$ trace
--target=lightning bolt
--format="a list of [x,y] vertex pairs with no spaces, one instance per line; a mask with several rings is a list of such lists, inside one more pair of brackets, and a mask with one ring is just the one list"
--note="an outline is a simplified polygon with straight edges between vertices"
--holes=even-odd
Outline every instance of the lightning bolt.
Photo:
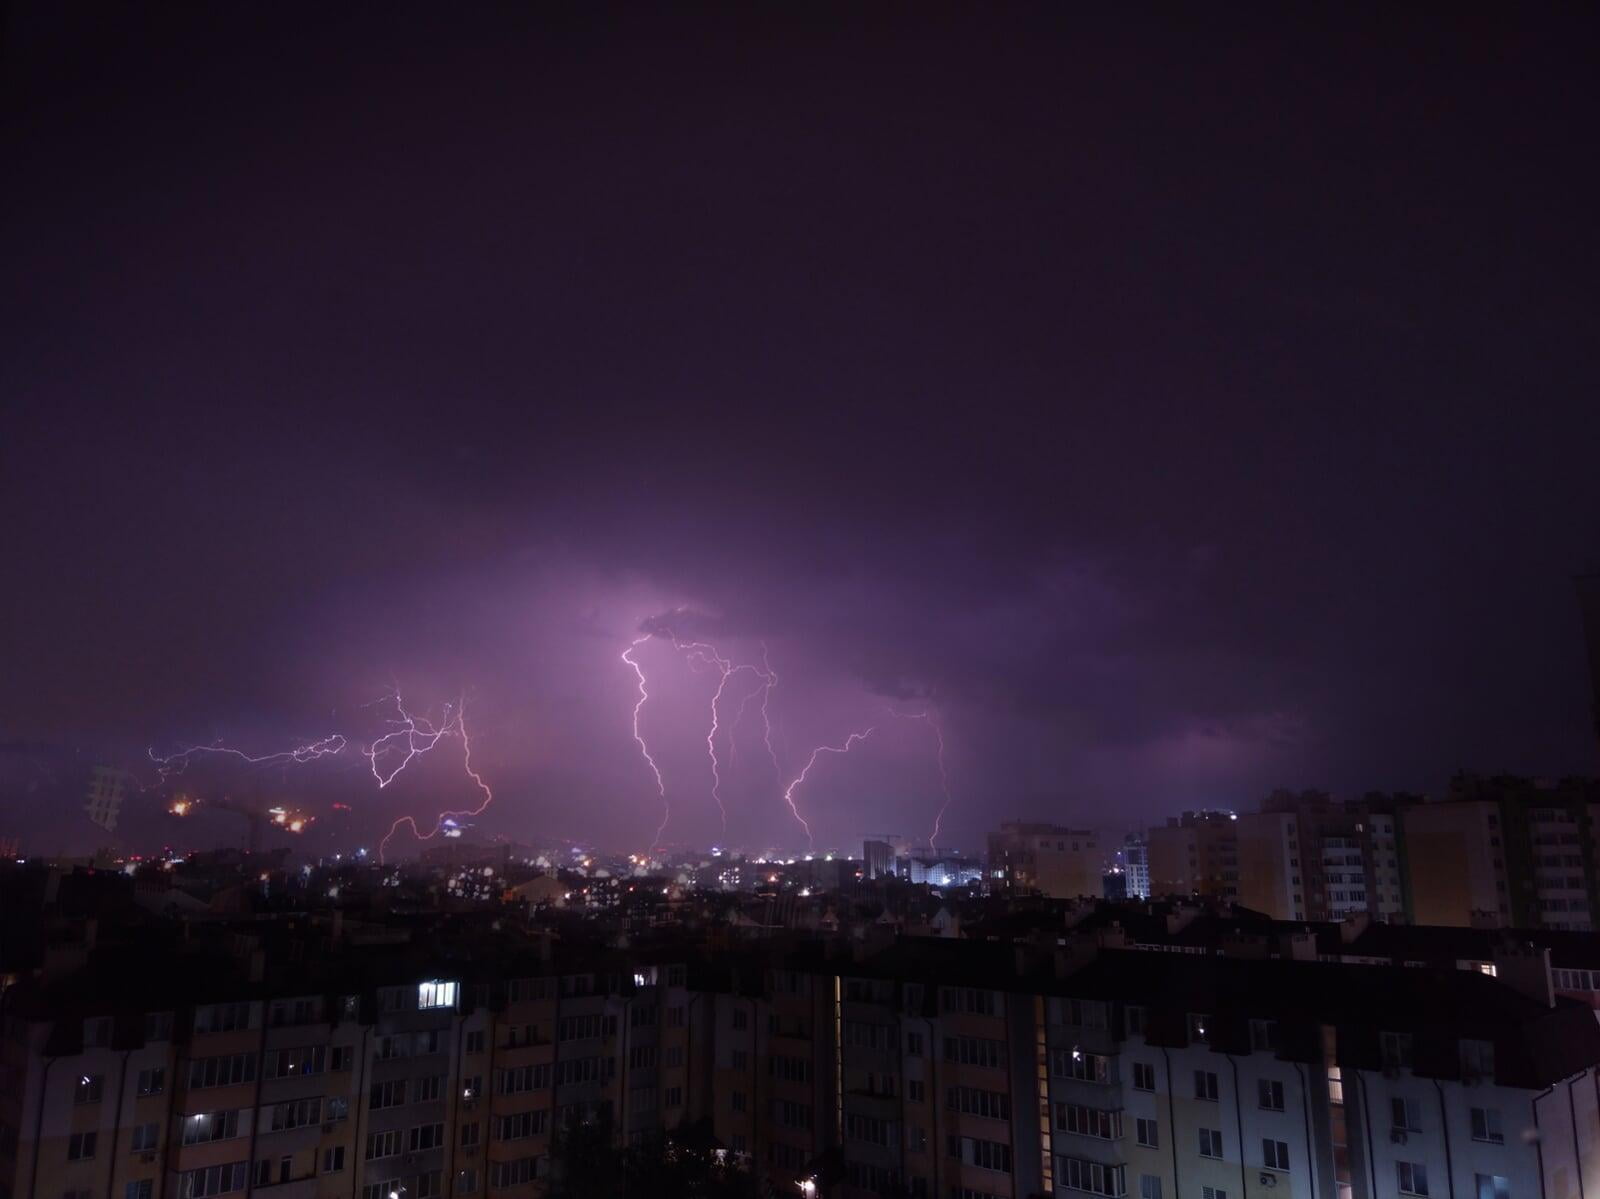
[[[458,736],[462,743],[464,771],[484,797],[475,808],[440,811],[430,832],[422,833],[415,818],[406,816],[397,819],[378,846],[379,861],[383,864],[386,846],[403,825],[409,825],[417,841],[427,841],[438,835],[448,820],[479,816],[493,801],[494,793],[472,763],[472,741],[465,722],[466,700],[462,696],[452,710],[447,704],[444,724],[437,726],[407,713],[398,693],[393,697],[402,720],[390,722],[406,726],[387,734],[366,751],[381,789],[394,779],[413,758],[432,749],[445,736]],[[397,737],[407,738],[406,757],[385,779],[377,765],[380,742]],[[417,738],[421,739],[422,747],[418,748]]]
[[[460,705],[452,717],[452,705],[446,704],[443,723],[436,725],[426,718],[413,716],[408,711],[398,689],[386,698],[394,702],[400,718],[388,720],[393,729],[372,742],[363,752],[369,761],[372,773],[380,789],[384,789],[417,757],[433,749],[444,737],[457,733],[460,720]],[[387,760],[400,751],[403,742],[404,756],[396,766],[386,774],[379,764],[380,757]]]
[[795,790],[803,783],[820,755],[826,753],[843,755],[848,753],[854,744],[869,737],[875,730],[871,726],[864,731],[850,733],[842,744],[837,746],[822,745],[813,750],[805,766],[786,788],[783,794],[784,799],[795,818],[805,830],[810,848],[815,848],[811,827],[799,812],[794,799]]
[[928,711],[913,713],[900,713],[891,709],[891,713],[898,718],[925,721],[935,736],[936,758],[945,803],[938,810],[929,838],[929,849],[936,850],[936,841],[942,826],[942,820],[952,801],[953,797],[945,759],[945,745],[940,722]]
[[[720,680],[711,700],[711,720],[706,739],[713,779],[712,797],[718,808],[724,834],[727,830],[727,812],[720,793],[722,779],[716,740],[721,729],[720,706],[730,679],[748,670],[762,680],[762,686],[746,694],[740,706],[741,716],[746,703],[758,691],[763,694],[763,711],[765,715],[765,697],[777,680],[769,665],[764,669],[750,664],[735,664],[709,643],[701,642],[679,643],[674,637],[673,644],[693,662],[698,661],[718,671]],[[733,729],[729,731],[730,758],[734,752]],[[767,725],[767,744],[770,753],[770,721]]]
[[168,756],[157,755],[152,747],[147,749],[147,755],[156,766],[160,782],[165,782],[170,776],[182,774],[195,755],[210,754],[235,757],[254,766],[278,762],[300,764],[339,754],[347,747],[346,738],[338,734],[332,735],[287,750],[261,755],[250,755],[240,750],[215,743],[205,746],[190,746]]
[[622,652],[621,659],[633,669],[637,677],[639,698],[633,709],[633,736],[654,776],[663,806],[662,819],[655,833],[651,848],[652,854],[659,847],[662,835],[670,819],[670,806],[667,801],[664,782],[661,772],[640,731],[639,722],[641,711],[649,698],[644,671],[632,654],[644,642],[650,640],[653,634],[646,634],[633,641],[627,649]]

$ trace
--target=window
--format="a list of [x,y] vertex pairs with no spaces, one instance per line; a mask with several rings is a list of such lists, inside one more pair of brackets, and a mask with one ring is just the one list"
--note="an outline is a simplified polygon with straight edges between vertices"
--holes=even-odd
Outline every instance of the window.
[[406,1102],[406,1081],[401,1079],[372,1084],[369,1093],[369,1110],[376,1110],[401,1105]]
[[398,1129],[381,1132],[371,1133],[367,1137],[364,1156],[366,1161],[399,1155],[401,1146],[401,1134]]
[[1421,1163],[1398,1161],[1396,1165],[1398,1190],[1402,1193],[1423,1196],[1429,1195],[1425,1166]]
[[1134,1089],[1146,1091],[1155,1091],[1155,1073],[1153,1064],[1138,1062],[1134,1062],[1132,1066],[1133,1080],[1132,1084]]
[[1125,1018],[1126,1036],[1143,1036],[1147,1027],[1148,1011],[1144,1006],[1130,1005],[1125,1008]]
[[[811,1106],[787,1099],[773,1100],[772,1111],[774,1121],[782,1127],[809,1129],[813,1127],[813,1112]],[[673,1093],[674,1089],[668,1091],[667,1107],[681,1105],[681,1092],[674,1102]]]
[[1162,1193],[1161,1180],[1159,1176],[1145,1174],[1140,1176],[1140,1199],[1162,1199]]
[[1105,1196],[1120,1196],[1124,1194],[1124,1168],[1061,1155],[1057,1160],[1056,1183],[1067,1189]]
[[340,1121],[348,1118],[349,1110],[349,1099],[345,1096],[332,1096],[327,1099],[327,1119],[330,1123]]
[[514,1094],[537,1090],[545,1090],[551,1086],[552,1067],[549,1063],[508,1068],[497,1071],[497,1091],[502,1094]]
[[[953,1087],[946,1090],[947,1109],[978,1116],[1002,1120],[1010,1119],[1009,1096],[1001,1092],[993,1092],[971,1087]],[[1058,1127],[1066,1127],[1060,1123],[1060,1109],[1065,1105],[1057,1104]]]
[[905,1051],[907,1055],[921,1057],[924,1052],[924,1042],[923,1035],[919,1032],[906,1032],[905,1037]]
[[[999,1068],[1004,1060],[1004,1047],[1001,1041],[967,1036],[948,1037],[944,1038],[944,1059],[948,1062],[954,1062],[965,1065]],[[1054,1051],[1054,1056],[1065,1051]]]
[[74,1085],[73,1103],[77,1105],[86,1105],[101,1102],[103,1087],[103,1075],[80,1075]]
[[907,1079],[906,1084],[906,1097],[908,1101],[919,1103],[925,1102],[925,1085],[923,1081],[918,1079]]
[[493,1124],[495,1140],[500,1141],[523,1139],[543,1134],[548,1127],[549,1110],[537,1110],[496,1117]]
[[664,1105],[670,1108],[681,1107],[683,1102],[681,1087],[668,1087],[664,1094]]
[[460,1130],[460,1144],[464,1147],[475,1147],[479,1143],[481,1132],[481,1124],[477,1121],[463,1124]]
[[[1087,1082],[1108,1083],[1112,1081],[1110,1059],[1101,1055],[1088,1053],[1076,1048],[1069,1050],[1051,1050],[1051,1072],[1056,1075]],[[994,1044],[998,1049],[999,1043]]]
[[434,1075],[419,1078],[414,1080],[416,1084],[412,1102],[427,1102],[436,1101],[442,1096],[443,1075]]
[[170,1041],[173,1023],[173,1013],[168,1011],[148,1013],[145,1018],[144,1033],[146,1042],[161,1042]]
[[270,1131],[282,1131],[321,1123],[321,1098],[317,1097],[276,1104],[271,1107]]
[[1154,1119],[1136,1118],[1136,1141],[1141,1146],[1151,1148],[1159,1148],[1159,1142],[1158,1121]]
[[354,1046],[334,1046],[332,1050],[330,1068],[337,1072],[347,1072],[353,1069],[353,1060]]
[[266,1055],[265,1078],[300,1077],[321,1074],[326,1066],[326,1046],[316,1045],[268,1051]]
[[731,1104],[731,1110],[735,1112],[745,1112],[747,1109],[747,1094],[742,1091],[733,1091],[730,1096]]
[[146,1123],[134,1126],[131,1130],[130,1150],[136,1153],[150,1152],[157,1149],[159,1138],[159,1123]]
[[1202,1186],[1201,1190],[1202,1194],[1202,1199],[1227,1199],[1226,1193],[1225,1189],[1208,1186]]
[[68,1151],[67,1156],[69,1161],[91,1160],[95,1155],[97,1136],[95,1131],[84,1132],[72,1133],[69,1138]]
[[1476,1199],[1510,1199],[1510,1192],[1509,1181],[1507,1177],[1481,1174],[1474,1174]]
[[83,1047],[87,1049],[92,1048],[104,1048],[110,1045],[111,1031],[111,1021],[109,1017],[92,1017],[83,1021]]
[[417,1008],[421,1010],[452,1008],[456,1006],[458,984],[453,981],[434,981],[419,982],[417,990]]
[[342,1171],[345,1165],[345,1146],[341,1145],[325,1149],[322,1156],[322,1173],[334,1173]]
[[235,1054],[226,1056],[195,1059],[190,1062],[189,1083],[191,1090],[232,1085],[256,1080],[256,1058],[254,1054]]
[[1460,1056],[1463,1081],[1492,1080],[1494,1075],[1494,1047],[1490,1041],[1463,1039],[1460,1043]]
[[1190,1013],[1188,1020],[1189,1037],[1192,1043],[1209,1043],[1209,1016],[1197,1013]]
[[748,1026],[748,1012],[742,1008],[735,1008],[732,1013],[732,1028],[736,1031],[745,1030]]
[[126,1183],[124,1190],[124,1199],[153,1199],[153,1180],[145,1179]]
[[210,1196],[242,1191],[246,1184],[246,1163],[239,1162],[226,1165],[203,1168],[186,1172],[180,1175],[178,1199],[203,1199]]
[[391,1193],[397,1193],[402,1184],[402,1179],[395,1178],[366,1184],[362,1190],[362,1199],[387,1199]]
[[1384,1031],[1380,1033],[1380,1049],[1383,1068],[1392,1070],[1405,1068],[1409,1069],[1412,1065],[1413,1038],[1410,1034]]
[[769,1075],[782,1081],[804,1083],[810,1078],[809,1064],[806,1059],[784,1055],[774,1055],[768,1058]]
[[863,1142],[883,1147],[898,1146],[897,1129],[893,1122],[884,1119],[846,1111],[844,1118],[844,1138],[849,1141]]
[[463,1169],[457,1174],[456,1194],[474,1194],[478,1189],[478,1173],[476,1169]]
[[992,1016],[998,1013],[994,991],[971,988],[955,988],[947,987],[941,989],[941,1007],[945,1013],[962,1013]]
[[485,1034],[483,1030],[473,1030],[466,1033],[464,1053],[473,1054],[483,1053],[485,1049]]
[[1012,1169],[1011,1147],[1006,1143],[966,1137],[950,1136],[947,1145],[949,1156],[975,1167],[1009,1174]]
[[1276,1020],[1252,1019],[1250,1025],[1252,1051],[1264,1052],[1275,1051],[1278,1047],[1278,1029]]
[[236,1110],[196,1114],[183,1117],[181,1143],[188,1145],[231,1139],[239,1135],[238,1129],[240,1112]]
[[490,1186],[521,1186],[539,1177],[538,1160],[534,1157],[519,1157],[515,1162],[490,1162]]
[[251,1028],[251,1004],[247,1002],[237,1003],[209,1005],[197,1008],[195,1013],[194,1032],[199,1033],[214,1033]]
[[1199,1152],[1201,1156],[1220,1159],[1223,1155],[1223,1145],[1222,1134],[1220,1130],[1202,1128],[1198,1130],[1199,1136]]
[[1055,1127],[1059,1130],[1074,1134],[1102,1139],[1119,1139],[1122,1134],[1121,1113],[1076,1104],[1056,1103],[1055,1108]]
[[1283,1085],[1280,1081],[1263,1079],[1258,1081],[1258,1105],[1262,1110],[1283,1111],[1285,1106]]
[[1421,1131],[1420,1103],[1416,1100],[1396,1096],[1391,1099],[1392,1119],[1391,1123],[1393,1129],[1406,1132]]
[[601,1014],[597,1013],[587,1014],[562,1018],[557,1025],[557,1040],[564,1041],[601,1037],[603,1024]]
[[407,1142],[407,1151],[412,1153],[425,1151],[441,1147],[444,1143],[444,1125],[439,1122],[412,1127],[409,1131]]
[[1289,1159],[1289,1147],[1287,1142],[1271,1139],[1263,1139],[1263,1162],[1266,1168],[1285,1171],[1290,1170]]
[[164,1092],[165,1084],[165,1067],[154,1067],[141,1070],[137,1077],[137,1094],[142,1097],[160,1094]]
[[1471,1112],[1472,1140],[1500,1144],[1504,1143],[1504,1138],[1500,1110],[1472,1107]]
[[1216,1073],[1208,1071],[1196,1070],[1194,1074],[1195,1098],[1213,1101],[1218,1101],[1218,1077]]

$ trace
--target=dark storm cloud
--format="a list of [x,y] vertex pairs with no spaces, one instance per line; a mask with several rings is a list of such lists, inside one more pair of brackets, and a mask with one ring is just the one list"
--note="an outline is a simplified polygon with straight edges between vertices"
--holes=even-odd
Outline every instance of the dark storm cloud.
[[[1581,649],[1567,577],[1600,549],[1594,384],[1594,162],[1577,141],[1594,116],[1593,16],[1501,12],[1437,20],[1378,10],[1252,21],[1017,8],[909,17],[818,10],[718,15],[616,10],[148,13],[18,5],[9,20],[3,309],[5,589],[0,590],[0,734],[127,747],[226,736],[264,743],[362,720],[394,679],[432,705],[467,692],[504,795],[503,831],[552,820],[581,836],[653,820],[654,792],[630,737],[636,680],[617,655],[642,629],[713,638],[745,662],[770,645],[787,770],[804,748],[886,719],[869,750],[811,795],[831,836],[919,821],[932,786],[923,731],[886,710],[939,711],[961,794],[952,825],[969,839],[999,808],[1085,819],[1111,799],[1134,820],[1186,803],[1246,803],[1273,785],[1432,787],[1457,765],[1553,772],[1590,768]],[[654,645],[652,721],[687,835],[708,835],[705,678]],[[750,838],[786,830],[758,752],[741,743],[736,789]],[[360,799],[378,808],[430,799],[417,790]]]

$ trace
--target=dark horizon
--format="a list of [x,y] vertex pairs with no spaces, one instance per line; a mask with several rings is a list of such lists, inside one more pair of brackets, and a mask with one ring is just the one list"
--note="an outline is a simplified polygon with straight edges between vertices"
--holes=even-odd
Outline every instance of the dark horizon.
[[[796,845],[803,838],[782,797],[813,749],[874,729],[845,759],[825,755],[797,794],[822,846],[885,830],[926,836],[945,801],[934,730],[943,734],[950,798],[941,833],[964,847],[1010,816],[1121,826],[1196,807],[1248,807],[1276,787],[1439,792],[1454,771],[1595,774],[1597,748],[1575,576],[1600,566],[1600,422],[1594,414],[1596,168],[1585,135],[1597,108],[1593,11],[1095,14],[1042,7],[917,12],[595,8],[168,11],[14,3],[5,12],[3,252],[0,469],[9,585],[0,591],[0,741],[58,744],[116,763],[218,741],[259,756],[341,734],[345,753],[268,772],[218,759],[192,776],[215,792],[256,789],[318,813],[348,801],[356,836],[480,802],[453,735],[382,789],[360,747],[393,730],[392,691],[439,726],[464,696],[475,765],[496,795],[480,831],[649,844],[663,806],[632,729],[639,680],[621,653],[648,630],[713,644],[735,665],[723,722],[745,707],[735,743],[719,742],[731,842]],[[672,807],[666,842],[722,839],[706,742],[716,670],[657,636],[637,649],[652,696],[639,715]],[[97,838],[71,795],[13,757],[0,770],[0,839]],[[756,668],[771,672],[772,754],[761,738]]]

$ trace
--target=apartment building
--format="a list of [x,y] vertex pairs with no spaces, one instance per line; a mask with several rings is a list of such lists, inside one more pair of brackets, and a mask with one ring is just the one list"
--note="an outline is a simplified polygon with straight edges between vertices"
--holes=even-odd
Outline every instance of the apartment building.
[[1557,996],[1546,951],[1495,953],[1500,978],[1466,970],[1100,948],[1091,936],[1015,942],[929,938],[771,941],[735,950],[685,939],[630,953],[573,948],[517,954],[445,946],[251,970],[239,978],[153,950],[144,977],[125,976],[123,990],[19,988],[6,995],[0,1103],[0,1195],[128,1199],[256,1195],[301,1199],[479,1196],[532,1199],[550,1188],[558,1131],[570,1121],[605,1118],[620,1144],[697,1124],[780,1193],[978,1199],[1083,1193],[1145,1199],[1482,1195],[1576,1199],[1600,1186],[1600,1028],[1590,1006]]
[[1593,931],[1600,916],[1600,842],[1600,785],[1591,780],[1570,779],[1547,783],[1518,778],[1457,776],[1448,795],[1437,802],[1405,806],[1398,814],[1408,858],[1413,919],[1424,923],[1458,925],[1478,923],[1578,931]]
[[1237,898],[1239,887],[1237,816],[1233,812],[1207,810],[1184,813],[1168,819],[1165,825],[1153,827],[1147,833],[1150,895],[1199,895],[1230,899]]
[[1239,903],[1278,919],[1339,920],[1361,912],[1384,920],[1404,919],[1407,910],[1403,850],[1396,817],[1397,802],[1382,796],[1359,801],[1336,801],[1322,792],[1277,792],[1263,801],[1259,812],[1241,814],[1233,824],[1237,847]]
[[988,874],[993,888],[1025,893],[1034,892],[1054,899],[1101,895],[1104,862],[1097,832],[1046,823],[1008,822],[988,835]]

